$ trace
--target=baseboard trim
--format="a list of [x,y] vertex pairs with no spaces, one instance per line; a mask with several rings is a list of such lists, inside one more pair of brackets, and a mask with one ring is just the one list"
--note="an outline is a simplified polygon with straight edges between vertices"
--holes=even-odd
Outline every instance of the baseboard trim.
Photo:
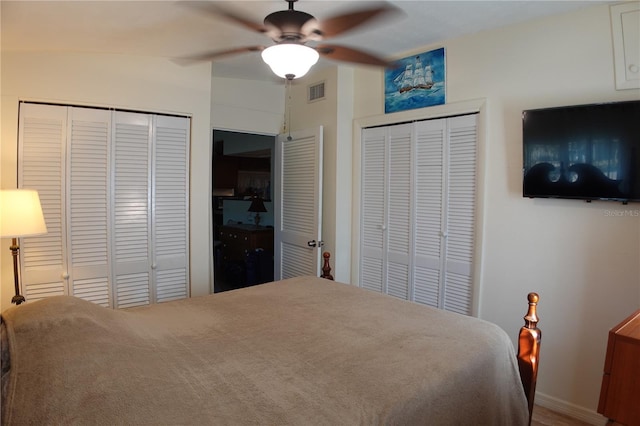
[[596,412],[580,406],[537,392],[536,391],[535,400],[535,404],[554,411],[574,418],[595,426],[603,426],[607,423],[607,419]]

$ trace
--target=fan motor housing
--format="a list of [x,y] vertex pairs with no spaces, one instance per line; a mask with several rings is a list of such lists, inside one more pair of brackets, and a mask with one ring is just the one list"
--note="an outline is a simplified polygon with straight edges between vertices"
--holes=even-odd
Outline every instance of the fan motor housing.
[[264,24],[267,29],[269,34],[273,34],[272,39],[277,42],[287,40],[303,40],[307,35],[302,33],[302,27],[311,20],[315,21],[315,17],[305,12],[294,10],[286,10],[270,13],[264,20]]

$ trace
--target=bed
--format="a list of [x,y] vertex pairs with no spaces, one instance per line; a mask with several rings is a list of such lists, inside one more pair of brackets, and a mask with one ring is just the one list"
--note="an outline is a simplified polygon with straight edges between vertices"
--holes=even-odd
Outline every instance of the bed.
[[505,425],[527,425],[530,420],[529,404],[519,373],[519,359],[532,354],[517,356],[508,335],[493,323],[412,303],[352,286],[316,277],[299,277],[227,292],[116,312],[70,296],[60,296],[11,308],[3,312],[3,365],[2,424],[134,424],[173,425],[177,424],[354,425],[362,424]]

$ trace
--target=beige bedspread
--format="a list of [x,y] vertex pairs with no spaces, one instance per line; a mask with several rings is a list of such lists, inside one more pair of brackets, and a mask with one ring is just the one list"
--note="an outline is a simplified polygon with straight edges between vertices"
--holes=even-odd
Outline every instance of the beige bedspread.
[[528,421],[527,405],[518,374],[513,345],[504,331],[491,323],[418,305],[350,286],[313,277],[303,277],[223,293],[124,311],[113,311],[76,298],[63,296],[10,308],[3,315],[10,347],[11,364],[2,415],[4,424],[52,424],[241,425],[245,424],[288,425],[428,424],[433,425],[524,425]]

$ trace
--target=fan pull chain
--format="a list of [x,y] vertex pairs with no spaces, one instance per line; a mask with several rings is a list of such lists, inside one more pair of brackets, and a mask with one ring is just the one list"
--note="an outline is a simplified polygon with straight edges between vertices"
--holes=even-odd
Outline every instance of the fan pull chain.
[[285,121],[286,122],[285,127],[285,132],[289,131],[288,132],[287,140],[292,141],[291,130],[291,104],[292,100],[291,95],[291,91],[292,79],[287,78],[285,81],[287,96],[287,117]]

